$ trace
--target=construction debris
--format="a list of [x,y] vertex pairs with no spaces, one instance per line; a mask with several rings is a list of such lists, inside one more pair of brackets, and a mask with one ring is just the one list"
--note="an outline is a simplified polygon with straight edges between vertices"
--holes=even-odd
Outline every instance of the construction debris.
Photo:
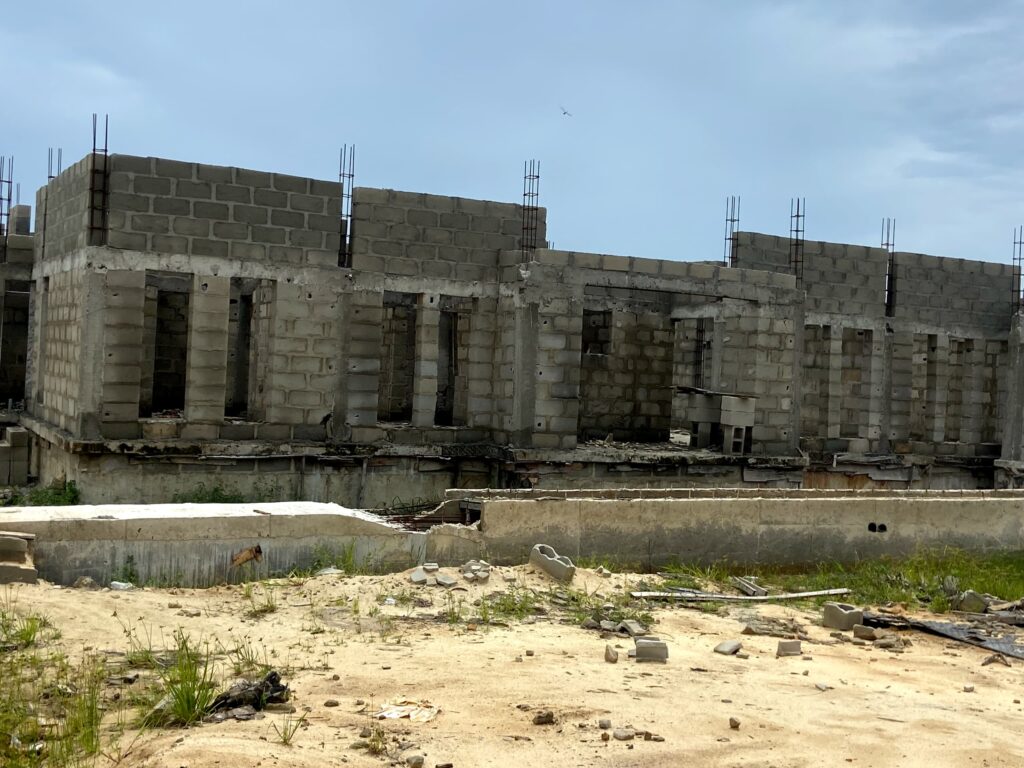
[[822,607],[822,627],[844,631],[852,630],[854,626],[862,623],[863,611],[851,605],[837,602],[826,602]]
[[377,720],[407,718],[413,722],[428,722],[434,719],[440,711],[438,707],[431,704],[426,700],[416,700],[401,698],[385,702],[374,716]]
[[872,627],[896,629],[915,629],[987,649],[1013,658],[1024,659],[1024,643],[1019,643],[1016,635],[1013,631],[999,628],[1005,626],[995,622],[961,622],[922,620],[882,613],[865,612],[863,623]]
[[783,593],[772,595],[730,595],[683,588],[668,588],[672,591],[634,591],[630,592],[631,597],[638,599],[683,602],[765,602],[777,600],[788,600],[849,594],[850,590],[845,588],[789,593]]
[[743,577],[733,576],[730,582],[745,594],[751,596],[764,596],[768,594],[766,589],[758,585],[753,577]]
[[552,547],[542,544],[536,544],[531,551],[529,561],[531,565],[555,579],[560,581],[567,582],[571,581],[575,573],[575,567],[568,557],[558,555]]

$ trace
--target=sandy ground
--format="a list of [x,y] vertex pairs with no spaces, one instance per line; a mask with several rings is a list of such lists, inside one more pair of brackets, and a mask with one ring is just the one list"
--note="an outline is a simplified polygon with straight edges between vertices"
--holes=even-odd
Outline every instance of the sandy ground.
[[[46,614],[62,632],[68,652],[123,652],[127,647],[122,621],[151,636],[155,648],[170,642],[175,627],[229,647],[243,638],[264,651],[292,688],[296,714],[269,713],[261,720],[144,731],[121,762],[123,766],[210,768],[217,766],[374,766],[404,763],[408,754],[425,754],[425,766],[707,766],[1018,766],[1024,763],[1024,748],[1018,736],[1022,715],[1022,664],[981,666],[987,651],[911,632],[912,646],[900,654],[835,642],[817,622],[817,610],[776,606],[730,608],[727,616],[680,608],[656,608],[653,632],[669,642],[671,659],[665,664],[638,664],[625,658],[630,639],[610,639],[561,620],[557,612],[506,627],[474,627],[435,620],[439,611],[507,587],[502,571],[527,586],[550,588],[554,584],[525,567],[496,569],[489,584],[454,592],[450,602],[441,587],[412,587],[404,575],[314,578],[273,588],[278,610],[253,620],[240,587],[188,590],[82,591],[41,584],[19,589],[18,604]],[[396,696],[429,701],[441,711],[431,722],[384,721],[390,753],[380,758],[352,748],[377,705]],[[803,657],[775,658],[776,637],[740,635],[743,619],[754,613],[797,620],[808,625]],[[581,569],[573,588],[610,595],[640,577],[617,575],[608,580]],[[659,734],[665,741],[602,741],[598,719]],[[431,607],[385,606],[372,616],[379,597],[404,593],[434,602]],[[280,742],[273,726],[305,713],[307,724],[288,747]],[[713,654],[714,645],[725,639],[742,639],[748,659]],[[533,725],[534,714],[548,708],[556,714],[555,725]],[[605,642],[620,645],[619,663],[604,661]],[[230,680],[230,666],[225,658],[220,673]],[[739,730],[730,729],[730,716],[740,720]]]

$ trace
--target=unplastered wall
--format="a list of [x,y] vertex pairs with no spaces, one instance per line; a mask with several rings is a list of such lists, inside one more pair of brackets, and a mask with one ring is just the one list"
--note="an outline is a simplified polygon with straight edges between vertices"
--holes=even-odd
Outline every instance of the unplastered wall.
[[896,294],[895,319],[945,328],[976,329],[984,334],[1001,335],[1008,332],[1011,314],[1011,302],[1014,280],[1012,265],[932,256],[912,253],[897,252],[894,256],[896,273],[895,288]]
[[793,438],[791,420],[795,394],[794,389],[794,368],[796,361],[795,326],[790,305],[758,305],[747,308],[742,314],[724,313],[715,322],[721,324],[722,354],[720,387],[722,391],[756,396],[755,425],[752,430],[752,453],[786,454],[790,451]]
[[[803,248],[803,269],[802,286],[807,296],[806,310],[868,317],[884,316],[888,254],[886,249],[818,241],[805,241]],[[750,232],[739,232],[734,253],[736,268],[774,271],[793,274],[791,262],[791,242],[789,238]]]
[[587,339],[597,338],[581,354],[579,422],[578,433],[582,439],[604,438],[610,434],[619,440],[654,441],[667,439],[672,413],[674,337],[670,313],[672,298],[669,293],[586,286],[584,290],[584,314],[581,321],[589,326]]
[[46,421],[72,433],[76,433],[80,394],[82,337],[85,301],[85,273],[82,269],[56,273],[43,280],[44,288],[39,298],[43,305],[41,316],[46,318],[41,327],[42,344],[39,376],[42,384],[41,415]]
[[[400,276],[453,279],[465,281],[497,281],[498,252],[519,248],[522,231],[522,205],[398,191],[389,189],[355,188],[353,195],[353,265],[355,269]],[[545,209],[539,209],[538,241],[543,243],[545,236]]]
[[340,189],[339,183],[252,170],[125,155],[111,155],[109,245],[114,248],[160,253],[218,257],[294,266],[335,266],[339,263]]
[[324,420],[327,415],[333,414],[344,360],[342,341],[342,323],[346,297],[333,285],[277,281],[270,312],[271,336],[266,387],[269,391],[266,407],[266,421],[279,424],[304,425],[306,438],[323,439],[326,434]]
[[90,216],[90,177],[93,164],[93,156],[89,155],[68,168],[36,192],[35,223],[37,260],[50,259],[60,257],[88,244]]

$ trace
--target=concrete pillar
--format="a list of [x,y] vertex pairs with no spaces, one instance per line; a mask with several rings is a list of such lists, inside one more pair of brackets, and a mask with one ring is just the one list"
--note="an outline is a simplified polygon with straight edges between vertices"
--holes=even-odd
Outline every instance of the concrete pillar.
[[[146,352],[144,334],[146,294],[146,274],[144,270],[108,270],[106,274],[92,273],[87,281],[89,288],[86,299],[89,306],[93,304],[93,293],[97,294],[103,305],[103,312],[98,314],[101,325],[98,329],[87,328],[83,341],[96,332],[103,333],[95,354],[83,354],[83,359],[102,357],[93,367],[87,362],[83,371],[82,394],[82,431],[88,433],[90,412],[98,415],[99,430],[105,438],[128,439],[140,437],[139,417],[143,360]],[[93,383],[101,379],[101,383],[94,395],[90,393]],[[93,313],[86,312],[87,319]],[[101,365],[103,370],[94,370]]]
[[[706,388],[714,390],[721,390],[722,366],[724,345],[725,325],[719,317],[707,319],[711,326],[711,362],[710,369],[706,371]],[[673,350],[677,345],[673,344]]]
[[413,389],[412,425],[419,427],[430,427],[434,425],[437,400],[438,376],[438,337],[440,316],[439,303],[439,296],[435,294],[420,294],[417,298],[415,338],[415,352]]
[[985,339],[967,339],[963,367],[961,428],[959,442],[964,444],[975,445],[981,442],[984,419],[984,407]]
[[888,440],[884,447],[880,445],[880,450],[887,451],[894,450],[893,442],[909,440],[913,394],[913,371],[914,333],[905,331],[886,331],[886,350],[884,354],[886,368],[890,369],[888,376],[889,382],[888,388],[883,387],[890,400],[882,416],[888,420],[883,426],[882,435]]
[[839,438],[841,433],[842,379],[842,340],[843,330],[841,326],[822,326],[823,339],[828,355],[828,367],[826,380],[827,402],[825,410],[827,428],[826,437],[832,439]]
[[513,445],[527,447],[533,444],[536,385],[538,307],[536,303],[526,303],[523,290],[515,298],[514,365],[513,369],[514,385],[514,393],[510,431],[510,440]]
[[194,274],[189,303],[189,318],[185,405],[184,414],[187,423],[182,432],[183,437],[217,438],[224,414],[230,301],[230,278]]
[[871,338],[868,358],[870,367],[866,377],[869,386],[868,409],[867,419],[859,431],[861,437],[868,438],[876,449],[883,435],[882,426],[883,422],[888,423],[889,416],[888,411],[891,387],[891,370],[886,363],[891,360],[891,335],[874,330],[864,332],[870,334]]
[[793,305],[793,314],[792,360],[789,393],[790,410],[789,421],[788,447],[792,455],[799,455],[802,409],[803,379],[805,375],[803,363],[803,357],[805,342],[805,303],[801,301]]
[[1024,330],[1020,313],[1013,315],[1008,335],[1008,346],[1006,364],[1001,374],[1005,377],[1004,389],[1006,393],[1004,406],[1002,410],[1003,419],[1001,457],[1004,461],[1024,461]]
[[945,416],[948,388],[949,337],[945,334],[929,335],[927,374],[927,403],[925,440],[936,443],[943,442],[945,438]]
[[379,290],[354,290],[351,295],[351,305],[348,310],[347,337],[348,356],[345,360],[346,394],[345,431],[349,435],[342,438],[358,441],[371,438],[377,423],[378,401],[383,312],[383,292]]

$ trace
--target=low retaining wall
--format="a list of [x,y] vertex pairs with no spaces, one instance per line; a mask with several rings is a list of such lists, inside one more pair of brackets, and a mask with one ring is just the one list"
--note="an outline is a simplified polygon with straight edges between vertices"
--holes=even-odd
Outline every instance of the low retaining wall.
[[[354,563],[381,569],[405,569],[425,558],[426,534],[406,531],[374,515],[329,504],[306,502],[257,504],[226,504],[108,505],[64,507],[27,507],[0,513],[0,527],[36,535],[35,559],[40,578],[60,584],[72,584],[79,576],[88,576],[102,584],[129,576],[139,583],[171,583],[187,586],[204,586],[237,581],[309,566],[320,551],[340,555],[349,547]],[[262,562],[240,568],[231,567],[231,555],[259,543],[263,553]]]
[[802,564],[830,560],[847,562],[884,555],[907,555],[922,547],[951,546],[978,551],[1024,549],[1024,494],[1004,492],[906,493],[888,495],[789,491],[770,499],[744,493],[728,498],[721,494],[695,494],[680,498],[621,498],[592,498],[584,491],[557,498],[480,498],[481,529],[488,555],[496,562],[523,562],[534,544],[541,541],[574,558],[599,557],[650,567],[673,561],[705,564],[725,559],[741,563]]
[[[452,491],[448,504],[471,503],[481,516],[477,526],[438,525],[425,532],[406,531],[373,514],[322,503],[127,505],[23,508],[0,513],[0,528],[36,534],[36,562],[41,578],[66,585],[85,575],[103,584],[129,573],[140,583],[172,583],[195,587],[249,579],[309,566],[321,550],[339,554],[350,549],[352,562],[371,569],[400,570],[429,559],[452,566],[473,558],[485,558],[497,564],[524,563],[535,543],[546,543],[570,558],[595,557],[651,568],[672,561],[706,564],[725,559],[739,563],[802,564],[831,560],[847,562],[884,555],[907,555],[922,547],[953,546],[976,551],[1024,549],[1024,492],[876,493],[790,491],[769,496],[681,491],[679,498],[652,498],[654,491],[618,492],[516,492],[506,499],[497,494]],[[259,543],[265,556],[257,567],[232,568],[232,554]]]

